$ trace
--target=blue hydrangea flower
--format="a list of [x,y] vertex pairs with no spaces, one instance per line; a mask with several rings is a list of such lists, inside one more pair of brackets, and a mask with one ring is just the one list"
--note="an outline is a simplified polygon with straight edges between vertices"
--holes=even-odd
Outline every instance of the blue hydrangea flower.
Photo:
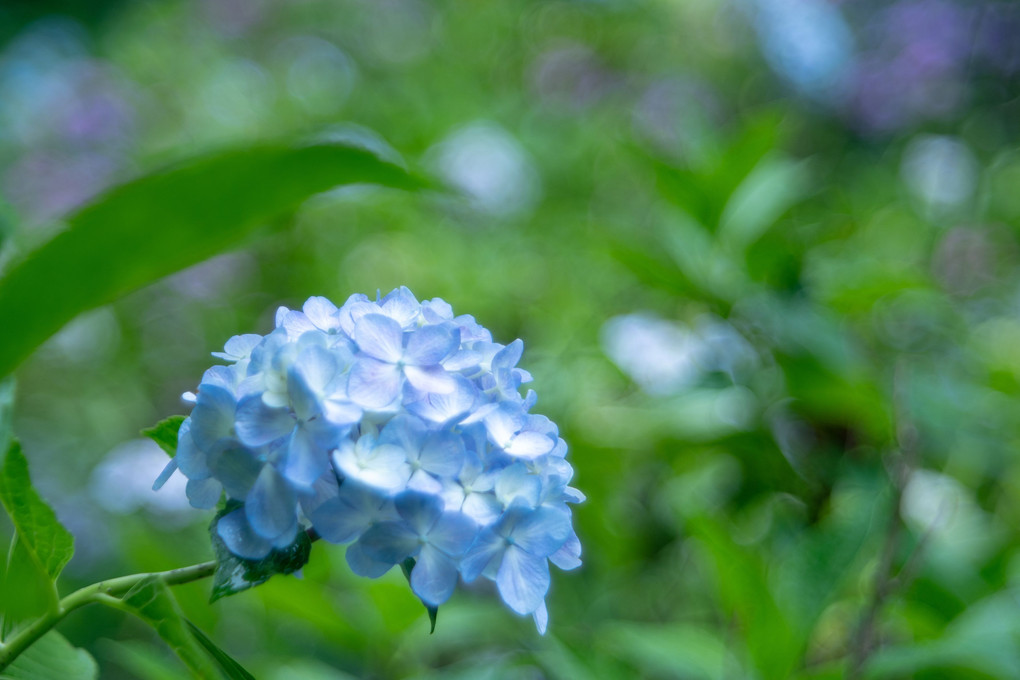
[[228,363],[207,370],[195,394],[184,395],[194,409],[179,431],[178,454],[156,482],[157,488],[177,469],[188,478],[187,494],[194,507],[213,508],[223,495],[243,504],[220,519],[216,530],[229,549],[243,558],[258,559],[293,542],[299,530],[311,527],[327,541],[348,545],[346,556],[353,572],[374,578],[412,557],[411,588],[422,601],[436,607],[447,601],[459,581],[491,580],[503,601],[518,614],[531,614],[542,633],[547,625],[546,595],[550,586],[550,563],[566,570],[579,567],[581,551],[569,505],[585,499],[570,483],[574,471],[565,459],[567,448],[552,420],[531,412],[536,400],[535,392],[520,393],[532,375],[517,366],[524,348],[520,339],[502,346],[470,315],[455,316],[451,306],[439,298],[420,303],[406,287],[375,300],[356,294],[339,307],[323,297],[310,297],[300,310],[278,309],[275,329],[266,336],[248,334],[231,338],[216,356]]

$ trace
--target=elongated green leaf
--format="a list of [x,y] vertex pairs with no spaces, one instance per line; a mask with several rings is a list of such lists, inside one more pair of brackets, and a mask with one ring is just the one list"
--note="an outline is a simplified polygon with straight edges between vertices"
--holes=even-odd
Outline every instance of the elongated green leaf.
[[766,576],[765,566],[755,554],[736,544],[724,530],[705,516],[689,520],[688,527],[707,549],[713,561],[723,603],[736,617],[742,629],[750,657],[763,678],[784,678],[789,676],[799,659],[803,643],[796,635],[786,615],[776,603]]
[[4,671],[0,672],[0,680],[95,680],[98,676],[98,667],[95,661],[87,651],[74,647],[56,631],[50,631],[25,650]]
[[234,659],[216,645],[194,624],[190,621],[186,620],[189,630],[197,641],[216,662],[229,680],[255,680],[255,678]]
[[403,189],[418,186],[404,170],[362,149],[334,143],[320,143],[302,146],[264,146],[208,156],[141,178],[112,190],[67,219],[69,228],[29,255],[0,280],[0,319],[17,319],[17,332],[0,334],[0,377],[8,374],[42,342],[82,311],[106,304],[161,277],[201,261],[235,245],[266,221],[287,213],[311,195],[345,184],[374,183]]
[[0,451],[6,451],[13,436],[12,426],[15,385],[13,377],[9,377],[5,379],[0,379]]
[[217,532],[217,524],[221,517],[243,506],[240,502],[230,501],[217,515],[210,524],[210,535],[217,561],[210,602],[243,591],[266,582],[275,574],[290,574],[302,568],[308,561],[311,549],[311,540],[305,531],[299,531],[293,543],[285,548],[273,549],[266,557],[256,560],[242,558],[231,553]]
[[203,648],[193,636],[172,593],[164,581],[154,574],[140,582],[124,595],[122,600],[124,607],[152,626],[159,635],[177,654],[195,677],[213,680],[220,678],[216,667]]
[[72,535],[59,523],[53,510],[41,499],[32,486],[29,474],[27,461],[21,451],[19,443],[15,441],[9,447],[0,476],[0,501],[12,519],[20,541],[27,549],[38,566],[51,580],[55,580],[74,552]]
[[185,416],[170,416],[150,428],[144,429],[140,433],[156,442],[171,458],[175,457],[178,441],[178,432],[182,424],[186,418]]

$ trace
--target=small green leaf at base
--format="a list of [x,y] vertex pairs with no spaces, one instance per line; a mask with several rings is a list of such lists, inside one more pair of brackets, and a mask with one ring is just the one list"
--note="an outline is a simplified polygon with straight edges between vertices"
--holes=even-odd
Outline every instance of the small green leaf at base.
[[193,636],[216,662],[229,680],[255,680],[255,678],[235,660],[211,641],[202,631],[189,620],[185,620]]
[[55,631],[50,631],[30,646],[11,663],[4,671],[0,672],[0,680],[96,680],[99,674],[98,667],[95,661],[87,651],[72,646],[65,638]]
[[[430,635],[434,633],[436,625],[438,611],[438,607],[433,606],[423,603],[426,608],[430,622]],[[407,557],[401,564],[401,568],[405,576],[410,584],[411,573],[416,563],[415,558]]]
[[175,652],[185,664],[194,677],[216,680],[220,677],[216,667],[205,653],[205,649],[193,636],[174,597],[166,583],[159,576],[153,575],[141,581],[125,594],[122,600],[124,607],[153,627],[156,632]]
[[0,502],[11,517],[20,541],[26,548],[39,569],[54,582],[74,552],[73,537],[59,522],[52,508],[42,500],[32,486],[27,463],[18,442],[14,440],[8,449],[0,475]]
[[141,430],[141,434],[155,441],[171,458],[175,458],[178,442],[178,432],[186,416],[171,416],[161,421],[152,427]]
[[281,549],[273,549],[266,557],[256,560],[241,558],[232,553],[220,537],[216,529],[219,518],[243,506],[239,502],[231,501],[219,512],[210,525],[210,534],[216,557],[217,563],[210,602],[248,589],[266,582],[275,574],[288,574],[298,571],[308,562],[311,548],[311,539],[305,531],[299,531],[293,544]]

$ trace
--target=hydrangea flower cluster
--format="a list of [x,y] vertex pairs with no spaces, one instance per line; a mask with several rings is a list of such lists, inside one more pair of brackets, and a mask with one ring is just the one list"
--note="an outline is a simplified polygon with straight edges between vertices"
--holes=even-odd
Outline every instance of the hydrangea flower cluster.
[[549,562],[567,571],[580,565],[581,546],[572,526],[570,504],[585,498],[569,485],[574,471],[564,457],[568,448],[549,418],[530,413],[536,393],[518,391],[532,376],[516,366],[524,349],[521,339],[502,346],[470,315],[455,316],[450,305],[438,298],[420,303],[404,286],[375,301],[354,294],[340,309],[323,297],[308,298],[301,311],[279,308],[271,334],[234,336],[217,356],[229,364],[207,370],[196,393],[183,395],[195,408],[180,428],[177,454],[157,481],[156,488],[177,469],[188,478],[187,494],[194,507],[213,508],[224,494],[244,504],[220,518],[216,531],[230,550],[242,558],[259,559],[290,544],[308,524],[326,541],[349,544],[345,555],[354,573],[375,578],[411,557],[416,561],[409,578],[412,591],[430,607],[446,603],[460,578],[469,583],[481,577],[494,581],[503,601],[518,614],[532,614],[540,631],[548,624],[544,599],[550,584]]

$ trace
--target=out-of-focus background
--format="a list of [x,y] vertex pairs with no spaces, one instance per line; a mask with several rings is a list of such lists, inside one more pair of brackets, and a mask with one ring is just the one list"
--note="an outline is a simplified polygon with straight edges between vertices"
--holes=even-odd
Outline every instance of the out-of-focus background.
[[[1020,678],[1020,26],[1020,4],[997,0],[599,0],[453,3],[416,0],[220,0],[99,2],[4,0],[0,5],[0,233],[9,257],[46,240],[67,211],[112,185],[204,151],[325,133],[347,136],[395,154],[449,186],[447,194],[341,190],[313,198],[281,229],[73,321],[19,369],[15,425],[38,486],[77,538],[77,553],[62,579],[65,590],[116,574],[165,569],[209,559],[208,513],[189,508],[180,482],[149,490],[166,457],[137,431],[186,407],[180,401],[231,334],[269,331],[277,305],[407,285],[421,298],[440,296],[492,329],[498,340],[523,339],[540,411],[559,423],[587,501],[575,511],[586,563],[577,573],[554,572],[546,637],[487,593],[461,590],[440,611],[436,634],[398,572],[372,582],[351,575],[340,547],[317,543],[302,578],[285,577],[209,606],[207,582],[176,588],[186,614],[259,678],[840,678],[862,665],[871,678]],[[59,630],[98,658],[104,678],[176,679],[186,673],[171,651],[137,620],[98,608],[73,614]],[[3,319],[0,333],[18,333],[18,319]]]

